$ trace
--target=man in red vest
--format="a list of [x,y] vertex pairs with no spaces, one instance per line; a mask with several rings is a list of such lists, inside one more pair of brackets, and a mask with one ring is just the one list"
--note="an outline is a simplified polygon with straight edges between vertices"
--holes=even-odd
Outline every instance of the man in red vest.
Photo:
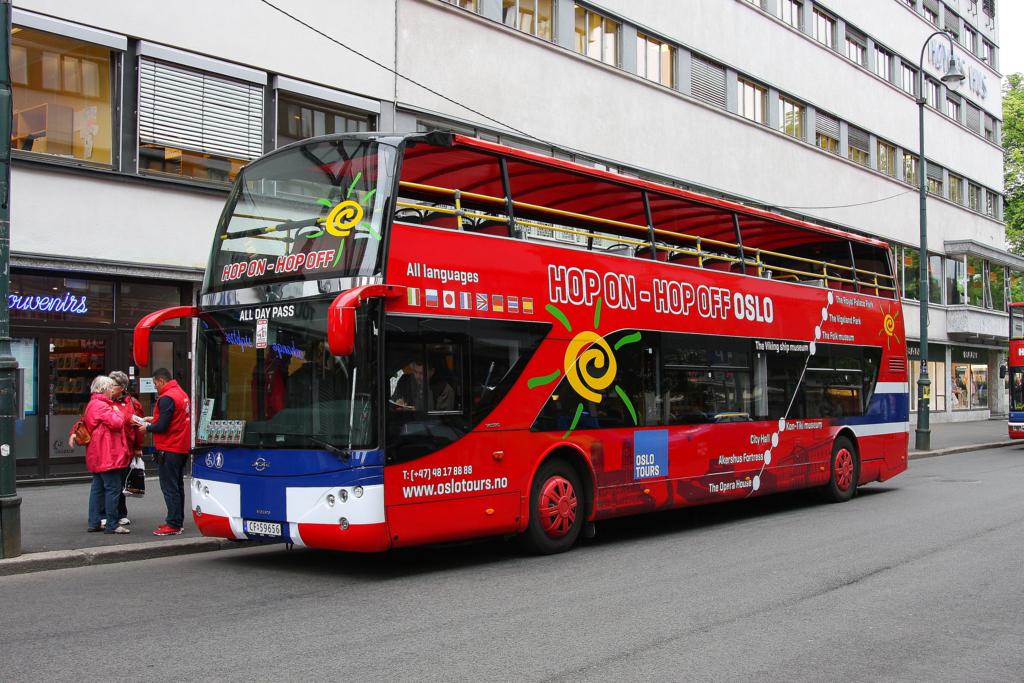
[[153,531],[154,535],[165,536],[181,534],[183,530],[184,510],[184,470],[191,448],[191,408],[188,396],[166,368],[159,368],[153,372],[153,382],[159,394],[152,418],[147,418],[148,424],[144,430],[153,434],[156,460],[159,466],[159,479],[167,510],[165,523]]

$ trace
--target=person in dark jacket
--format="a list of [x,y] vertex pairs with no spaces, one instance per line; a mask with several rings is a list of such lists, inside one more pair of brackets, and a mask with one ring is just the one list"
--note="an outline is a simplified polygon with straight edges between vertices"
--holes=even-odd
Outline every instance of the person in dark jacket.
[[153,372],[153,381],[158,393],[153,416],[145,419],[150,423],[140,429],[154,435],[155,457],[159,467],[159,479],[167,510],[165,523],[153,531],[154,535],[163,536],[182,534],[184,517],[184,470],[191,448],[191,409],[189,397],[166,368],[159,368]]

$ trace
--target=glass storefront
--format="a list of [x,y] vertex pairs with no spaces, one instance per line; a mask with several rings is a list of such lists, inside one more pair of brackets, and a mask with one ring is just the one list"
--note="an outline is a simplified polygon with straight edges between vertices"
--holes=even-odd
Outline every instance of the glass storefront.
[[[148,281],[123,281],[81,274],[70,275],[36,271],[12,271],[8,303],[11,320],[13,354],[25,372],[25,390],[22,400],[26,418],[16,421],[14,446],[18,479],[27,479],[84,475],[84,448],[71,448],[66,441],[71,427],[81,416],[88,401],[91,382],[97,376],[119,368],[137,380],[149,377],[154,367],[167,367],[185,387],[189,385],[188,351],[189,341],[187,326],[162,325],[153,335],[151,368],[138,368],[132,365],[132,330],[144,313],[189,302],[192,296],[191,283]],[[145,411],[152,410],[153,394],[140,394]]]
[[953,410],[968,410],[985,409],[989,407],[988,363],[988,349],[962,347],[952,347],[951,352],[950,401]]
[[[938,344],[929,343],[929,360],[927,368],[930,381],[930,395],[929,408],[930,412],[945,412],[947,404],[946,381],[946,346]],[[917,411],[918,400],[917,395],[917,383],[920,373],[920,345],[915,342],[908,342],[908,358],[910,362],[910,384],[909,388],[910,400],[910,411]]]

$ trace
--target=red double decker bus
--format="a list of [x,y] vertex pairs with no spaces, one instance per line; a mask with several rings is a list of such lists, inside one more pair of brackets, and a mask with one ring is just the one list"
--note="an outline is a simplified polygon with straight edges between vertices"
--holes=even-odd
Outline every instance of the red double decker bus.
[[1017,439],[1024,438],[1024,303],[1018,302],[1009,303],[1009,359],[1008,363],[1010,404],[1008,414],[1008,434],[1010,438]]
[[364,551],[492,535],[516,535],[539,553],[566,550],[604,518],[815,487],[835,501],[848,500],[859,485],[890,478],[907,468],[908,414],[906,345],[891,256],[886,243],[683,190],[457,135],[434,133],[413,135],[364,134],[310,139],[273,152],[242,170],[219,223],[199,306],[155,312],[140,323],[134,348],[145,366],[150,328],[172,317],[197,316],[196,433],[192,499],[194,521],[204,535],[281,541],[322,548]]

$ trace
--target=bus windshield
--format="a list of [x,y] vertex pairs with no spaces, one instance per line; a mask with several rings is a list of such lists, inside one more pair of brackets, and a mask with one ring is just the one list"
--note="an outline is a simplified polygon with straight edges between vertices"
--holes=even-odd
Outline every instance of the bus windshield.
[[290,147],[248,166],[240,173],[219,224],[204,287],[206,293],[278,282],[330,278],[380,275],[382,235],[387,203],[392,187],[397,150],[393,145],[364,137],[314,141]]
[[372,448],[377,442],[377,396],[376,328],[373,322],[374,303],[362,306],[357,317],[357,342],[355,352],[346,358],[332,356],[326,345],[327,312],[330,302],[301,300],[280,304],[204,313],[200,322],[198,390],[201,410],[197,433],[197,443],[232,443],[261,448],[317,448],[327,450]]

